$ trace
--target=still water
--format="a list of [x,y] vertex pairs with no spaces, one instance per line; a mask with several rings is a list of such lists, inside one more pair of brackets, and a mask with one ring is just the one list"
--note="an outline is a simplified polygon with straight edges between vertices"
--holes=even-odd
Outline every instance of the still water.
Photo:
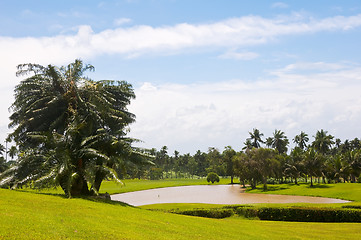
[[197,185],[195,186],[189,186],[173,187],[153,189],[133,192],[112,195],[110,199],[117,201],[121,201],[134,206],[163,203],[198,203],[221,204],[240,204],[263,203],[341,203],[350,202],[344,200],[320,197],[298,196],[285,195],[263,194],[245,193],[243,189],[238,185]]

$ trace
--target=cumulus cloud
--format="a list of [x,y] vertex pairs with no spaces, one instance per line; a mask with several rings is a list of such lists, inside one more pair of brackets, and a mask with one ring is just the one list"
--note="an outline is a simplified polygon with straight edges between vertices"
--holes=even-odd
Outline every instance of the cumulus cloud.
[[[142,146],[159,148],[166,144],[171,150],[190,151],[195,151],[199,148],[204,151],[209,147],[217,147],[221,149],[229,144],[240,151],[249,131],[256,127],[260,129],[266,136],[270,136],[275,129],[284,130],[290,140],[301,131],[307,131],[312,141],[312,136],[318,130],[322,128],[341,138],[354,138],[361,129],[359,123],[361,119],[361,97],[359,93],[361,77],[361,66],[350,67],[346,65],[330,63],[302,63],[289,65],[272,73],[268,79],[249,82],[238,80],[211,83],[182,85],[178,84],[168,84],[155,86],[150,83],[145,83],[140,88],[136,89],[137,99],[131,104],[131,109],[137,116],[137,121],[131,128],[131,134],[145,141]],[[324,66],[328,66],[334,70],[330,72],[324,72]],[[311,72],[301,72],[308,66]]]
[[[300,127],[309,120],[319,120],[318,116],[326,114],[329,118],[329,122],[337,122],[349,120],[360,120],[357,114],[361,105],[356,91],[355,82],[361,75],[358,68],[346,69],[337,69],[331,74],[317,72],[300,74],[300,69],[294,70],[296,66],[291,66],[274,71],[272,77],[276,79],[267,79],[251,83],[237,80],[212,84],[180,85],[167,85],[155,86],[150,83],[137,90],[138,98],[132,107],[138,115],[138,122],[134,130],[140,137],[150,143],[148,134],[152,134],[157,143],[178,145],[182,141],[192,146],[195,140],[205,145],[214,139],[214,144],[230,144],[230,137],[241,144],[246,136],[238,135],[258,126],[267,126],[278,127],[284,130]],[[349,16],[339,16],[321,19],[306,18],[293,15],[286,17],[266,18],[256,16],[247,16],[203,24],[192,24],[186,23],[169,26],[154,27],[145,25],[110,29],[95,33],[88,25],[79,26],[76,32],[47,37],[24,37],[20,38],[0,36],[1,91],[0,101],[4,107],[0,109],[0,129],[5,129],[9,115],[7,108],[13,101],[12,95],[14,86],[20,80],[15,78],[16,65],[20,63],[33,63],[61,65],[72,61],[76,58],[89,59],[108,54],[115,54],[127,57],[137,57],[147,54],[179,53],[186,49],[237,49],[267,43],[283,36],[313,33],[324,31],[345,31],[361,26],[361,15]],[[227,58],[250,59],[257,57],[257,53],[231,51],[222,56]],[[335,98],[331,99],[332,107],[326,103],[325,96],[342,96],[341,102],[349,106],[346,110]],[[342,85],[336,78],[349,80],[350,85]],[[0,139],[5,139],[5,133],[1,130]],[[150,103],[155,103],[157,107],[151,108]],[[173,135],[173,139],[168,140],[169,133]],[[345,95],[346,90],[351,93]],[[321,127],[332,126],[326,124]]]

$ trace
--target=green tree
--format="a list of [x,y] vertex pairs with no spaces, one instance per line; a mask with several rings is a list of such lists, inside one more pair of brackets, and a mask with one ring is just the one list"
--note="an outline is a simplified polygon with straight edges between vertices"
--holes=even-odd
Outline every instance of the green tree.
[[295,182],[295,184],[297,184],[297,180],[300,176],[302,169],[303,151],[301,148],[297,147],[295,147],[291,152],[289,157],[288,157],[286,162],[285,165],[285,171],[284,169],[285,174],[294,178]]
[[231,177],[231,184],[233,184],[234,172],[233,162],[233,158],[236,154],[236,152],[231,146],[227,146],[222,153],[222,157],[224,162],[225,162],[226,166],[226,174]]
[[11,146],[9,150],[9,155],[12,160],[13,160],[14,157],[18,154],[18,150],[17,150],[16,146]]
[[249,132],[250,136],[250,138],[249,139],[253,147],[258,148],[260,147],[260,143],[264,143],[264,140],[263,142],[262,138],[264,134],[259,132],[259,130],[255,128],[254,127],[253,132]]
[[309,140],[308,135],[304,132],[302,130],[300,134],[295,136],[293,140],[293,141],[299,148],[303,150],[307,147],[307,143]]
[[24,184],[33,184],[38,187],[60,185],[68,197],[74,195],[98,193],[102,180],[109,177],[119,180],[116,172],[124,171],[128,166],[148,163],[147,155],[130,145],[136,140],[126,137],[129,124],[135,121],[135,116],[127,110],[127,106],[135,96],[131,85],[123,81],[94,81],[83,75],[87,71],[93,71],[94,67],[90,65],[84,65],[80,59],[60,69],[50,64],[46,67],[35,64],[24,64],[18,66],[17,76],[31,74],[31,76],[23,80],[15,87],[15,100],[11,107],[12,111],[10,127],[15,129],[8,137],[15,141],[21,153],[16,165],[0,176],[3,180],[0,184],[11,184],[15,187]]
[[213,184],[215,182],[219,182],[220,180],[220,179],[217,173],[211,172],[209,174],[208,172],[207,178],[207,182],[211,182]]
[[323,161],[322,156],[319,152],[315,151],[315,149],[311,147],[304,153],[303,165],[305,170],[305,173],[309,175],[311,179],[311,187],[313,187],[313,177],[316,177],[320,175],[321,173],[322,163]]
[[269,139],[268,140],[272,148],[277,149],[280,154],[288,152],[287,151],[287,147],[289,143],[289,141],[286,136],[284,132],[276,129],[274,133],[273,132],[273,137],[272,137]]
[[315,139],[313,143],[312,144],[315,150],[322,154],[326,154],[330,151],[332,144],[334,144],[333,138],[334,138],[333,136],[328,134],[328,132],[322,129],[318,131],[317,131],[315,136],[314,137]]

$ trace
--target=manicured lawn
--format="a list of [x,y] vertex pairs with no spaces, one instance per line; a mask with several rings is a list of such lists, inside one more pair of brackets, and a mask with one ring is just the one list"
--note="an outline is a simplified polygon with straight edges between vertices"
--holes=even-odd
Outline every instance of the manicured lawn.
[[221,220],[184,216],[146,210],[109,202],[100,202],[77,198],[68,199],[64,197],[0,189],[0,239],[62,239],[66,238],[73,239],[359,239],[361,224],[349,224],[280,222],[249,220],[235,217]]
[[[122,180],[123,185],[114,181],[103,181],[100,189],[100,193],[104,193],[108,192],[109,194],[113,194],[129,192],[144,190],[157,188],[172,187],[176,186],[199,185],[206,185],[210,184],[206,180],[206,178],[196,179],[178,179],[173,178],[173,179],[154,180],[134,179],[128,179]],[[55,194],[59,194],[64,195],[64,193],[60,187],[53,189],[54,188],[48,189],[42,189],[40,192],[42,193]],[[220,182],[214,184],[230,184],[230,178],[220,178]],[[24,191],[37,192],[39,190],[29,189],[24,189]],[[236,178],[234,183],[239,183]]]
[[349,183],[327,184],[317,184],[313,187],[310,187],[310,184],[302,183],[298,185],[292,184],[288,184],[268,185],[268,191],[264,192],[261,185],[256,190],[247,189],[247,192],[252,193],[280,194],[291,195],[318,196],[321,197],[325,197],[336,198],[355,201],[357,202],[361,202],[361,183]]

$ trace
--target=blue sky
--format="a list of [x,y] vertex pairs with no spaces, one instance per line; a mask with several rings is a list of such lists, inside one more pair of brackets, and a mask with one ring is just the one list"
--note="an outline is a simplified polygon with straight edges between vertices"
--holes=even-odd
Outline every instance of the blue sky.
[[21,79],[15,78],[16,64],[29,62],[33,63],[63,65],[79,58],[95,66],[96,72],[88,75],[94,79],[114,79],[125,80],[133,84],[137,98],[128,108],[137,115],[137,122],[131,126],[131,136],[145,141],[140,146],[149,148],[167,145],[171,152],[177,150],[183,153],[193,153],[198,149],[206,152],[209,146],[221,149],[229,145],[240,151],[249,131],[257,127],[267,138],[277,129],[284,131],[290,140],[301,131],[308,133],[311,138],[321,128],[341,139],[361,138],[361,57],[361,1],[230,1],[146,0],[102,1],[45,1],[0,1],[0,77],[2,85],[0,92],[0,139],[5,139],[9,115],[8,108],[13,100],[13,88]]

